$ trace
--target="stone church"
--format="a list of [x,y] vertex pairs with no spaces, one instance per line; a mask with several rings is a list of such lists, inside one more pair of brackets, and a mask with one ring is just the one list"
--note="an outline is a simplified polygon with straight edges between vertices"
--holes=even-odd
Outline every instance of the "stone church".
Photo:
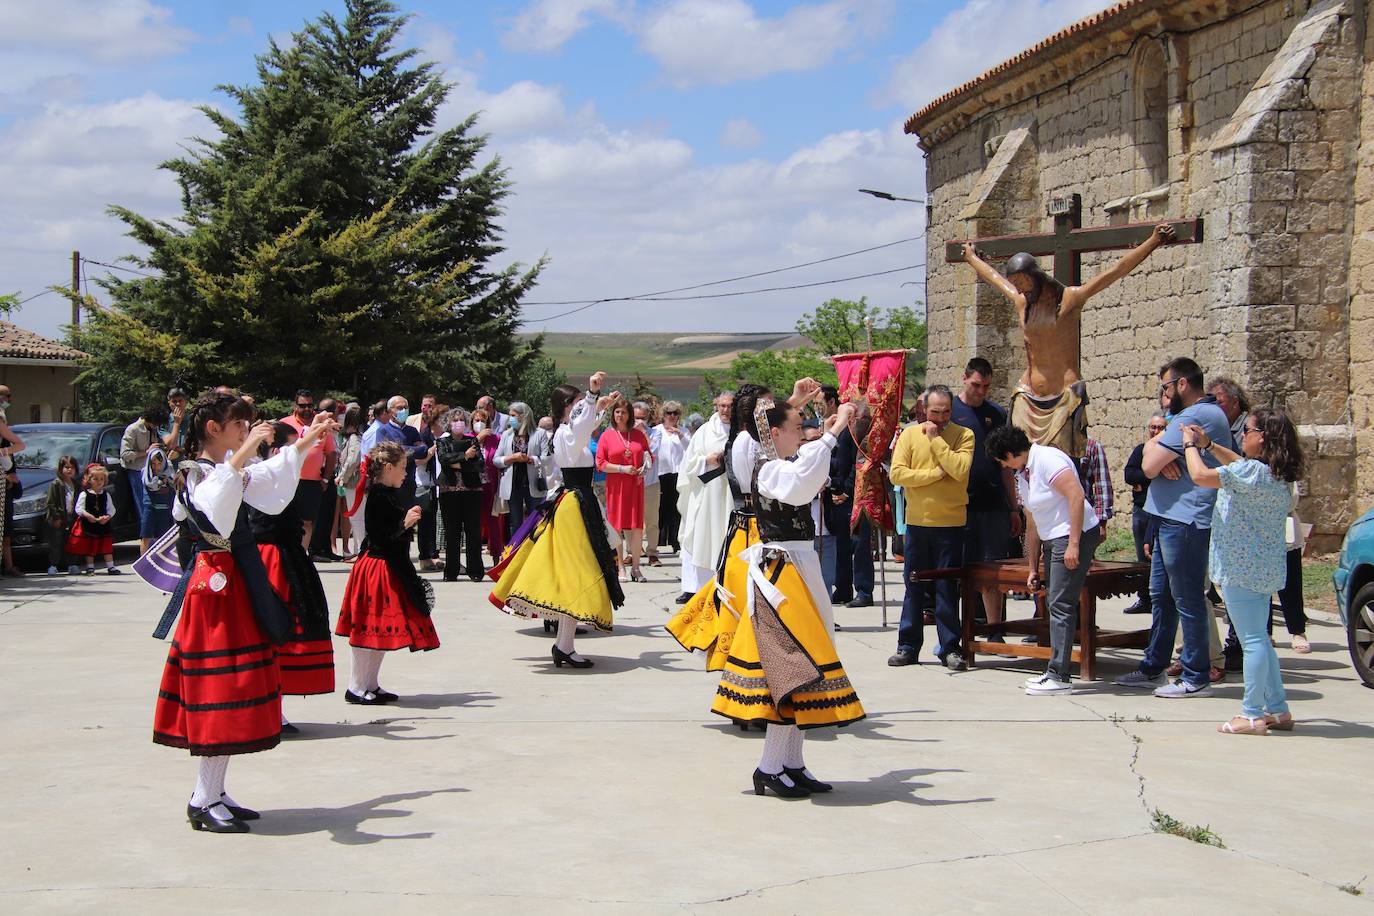
[[[1091,300],[1082,315],[1082,374],[1089,386],[1091,433],[1106,445],[1118,486],[1118,505],[1129,511],[1120,471],[1156,403],[1157,367],[1174,355],[1192,356],[1210,376],[1229,375],[1246,388],[1255,406],[1283,405],[1300,425],[1311,460],[1302,509],[1320,549],[1334,549],[1349,522],[1374,502],[1374,27],[1371,8],[1356,0],[1126,0],[1057,33],[925,106],[904,125],[925,152],[928,196],[927,279],[931,380],[956,381],[968,357],[983,354],[996,366],[995,390],[1004,404],[1026,362],[1011,306],[961,264],[945,263],[945,241],[1052,230],[1051,201],[1079,193],[1084,227],[1202,217],[1204,242],[1161,248],[1125,280]],[[1089,277],[1122,252],[1083,255],[1082,276]]]

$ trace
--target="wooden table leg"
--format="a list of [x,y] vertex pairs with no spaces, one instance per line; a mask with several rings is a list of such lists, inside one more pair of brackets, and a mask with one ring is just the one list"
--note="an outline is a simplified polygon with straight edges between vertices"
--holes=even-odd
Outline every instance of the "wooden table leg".
[[961,640],[962,644],[962,652],[968,665],[972,667],[975,662],[975,655],[973,649],[974,610],[971,598],[972,589],[969,576],[965,575],[960,578]]
[[1079,603],[1080,655],[1080,667],[1082,679],[1088,681],[1095,680],[1096,630],[1095,618],[1096,614],[1096,599],[1085,586],[1080,595]]

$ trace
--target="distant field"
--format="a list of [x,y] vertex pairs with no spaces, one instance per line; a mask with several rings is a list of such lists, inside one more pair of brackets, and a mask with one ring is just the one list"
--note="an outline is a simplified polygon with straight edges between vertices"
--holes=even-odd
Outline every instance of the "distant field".
[[782,344],[789,348],[806,344],[791,331],[761,334],[728,334],[717,335],[665,333],[551,333],[545,335],[544,350],[574,382],[600,369],[608,372],[612,386],[624,389],[633,384],[636,374],[653,383],[665,398],[695,398],[706,371],[725,369],[737,353],[744,351],[761,351]]

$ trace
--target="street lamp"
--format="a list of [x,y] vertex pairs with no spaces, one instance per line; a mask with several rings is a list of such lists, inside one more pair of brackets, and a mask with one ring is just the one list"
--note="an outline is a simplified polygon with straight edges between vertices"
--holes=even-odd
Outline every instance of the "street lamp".
[[870,195],[877,198],[892,201],[898,201],[918,203],[924,203],[924,200],[898,196],[892,194],[888,192],[864,188],[860,188],[858,192]]

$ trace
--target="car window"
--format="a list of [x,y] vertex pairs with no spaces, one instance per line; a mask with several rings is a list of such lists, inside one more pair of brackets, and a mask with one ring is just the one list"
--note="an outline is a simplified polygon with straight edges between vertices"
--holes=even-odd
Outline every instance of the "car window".
[[38,429],[15,427],[25,441],[25,450],[13,457],[19,468],[47,468],[55,471],[58,460],[65,455],[73,456],[80,466],[86,462],[90,454],[92,432],[80,430],[66,430],[58,428]]
[[122,430],[115,428],[111,428],[104,431],[101,436],[98,449],[100,459],[110,458],[119,459],[121,452]]

